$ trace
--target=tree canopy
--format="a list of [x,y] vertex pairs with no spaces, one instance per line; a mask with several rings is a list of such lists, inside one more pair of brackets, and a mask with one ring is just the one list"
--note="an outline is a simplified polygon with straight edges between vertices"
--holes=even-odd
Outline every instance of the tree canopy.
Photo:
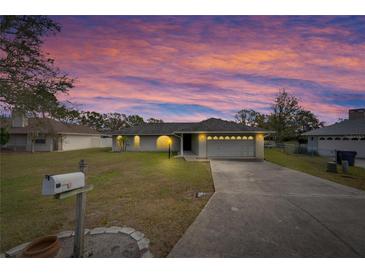
[[55,96],[61,93],[65,93],[73,87],[74,80],[68,77],[67,74],[61,72],[54,64],[54,60],[46,53],[42,51],[42,45],[46,36],[58,33],[61,29],[60,25],[55,22],[47,16],[0,16],[0,102],[9,109],[28,114],[46,116],[55,114],[62,105]]
[[245,125],[262,128],[275,131],[276,140],[279,142],[292,139],[299,138],[302,133],[324,126],[324,123],[319,121],[316,115],[300,106],[298,98],[288,93],[285,89],[281,89],[278,94],[271,108],[272,112],[268,114],[263,114],[252,109],[243,109],[237,112],[237,113],[234,117],[237,122]]

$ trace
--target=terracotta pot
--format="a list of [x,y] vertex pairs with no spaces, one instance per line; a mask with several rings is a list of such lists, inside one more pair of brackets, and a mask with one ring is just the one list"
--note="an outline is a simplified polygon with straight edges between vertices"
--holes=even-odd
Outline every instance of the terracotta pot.
[[35,239],[31,242],[25,249],[22,254],[22,257],[33,258],[48,258],[55,257],[57,254],[60,248],[60,242],[57,236],[46,236]]

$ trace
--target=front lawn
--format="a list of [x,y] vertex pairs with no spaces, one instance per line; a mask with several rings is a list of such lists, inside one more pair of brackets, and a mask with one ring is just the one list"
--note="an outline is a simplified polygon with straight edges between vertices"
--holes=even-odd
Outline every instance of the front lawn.
[[166,153],[144,153],[132,152],[114,153],[107,149],[91,149],[67,152],[39,153],[1,153],[1,209],[0,213],[1,219],[1,251],[3,252],[12,247],[40,236],[74,229],[74,211],[75,197],[61,200],[41,196],[41,182],[44,175],[78,171],[78,161],[84,158],[89,165],[87,182],[94,185],[94,190],[87,194],[86,228],[93,228],[98,226],[127,225],[145,233],[151,241],[151,250],[154,256],[166,256],[174,245],[197,216],[208,200],[210,195],[195,199],[195,192],[201,191],[213,193],[213,185],[209,163],[197,162],[187,162],[181,159],[168,159]]
[[329,160],[325,157],[302,155],[304,154],[287,154],[279,149],[273,148],[271,149],[265,149],[265,160],[272,162],[279,165],[303,172],[326,179],[330,180],[334,182],[353,187],[360,189],[365,190],[365,169],[358,167],[350,167],[349,174],[342,174],[342,167],[338,166],[339,173],[332,173],[326,172],[326,165]]

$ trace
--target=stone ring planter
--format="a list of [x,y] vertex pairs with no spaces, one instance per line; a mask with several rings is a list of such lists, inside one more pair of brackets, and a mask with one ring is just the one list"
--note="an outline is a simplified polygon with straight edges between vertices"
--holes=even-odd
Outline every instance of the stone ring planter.
[[[108,237],[115,235],[117,238],[119,234],[123,237],[129,237],[130,240],[133,240],[136,245],[136,247],[139,251],[140,257],[145,258],[149,258],[153,257],[152,253],[150,252],[149,247],[150,240],[141,232],[137,231],[133,228],[125,226],[123,227],[114,226],[110,227],[99,227],[92,229],[85,229],[85,237],[98,237],[99,235],[104,238],[103,234]],[[43,250],[42,252],[46,252],[39,246],[39,243],[36,243],[40,240],[39,238],[30,243],[24,243],[13,248],[5,252],[1,257],[8,257],[12,258],[17,257],[31,257],[36,258],[37,255],[29,248],[35,244],[38,245],[38,250]],[[62,250],[66,250],[64,248],[65,241],[70,241],[74,236],[74,231],[63,231],[54,236],[47,236],[50,237],[55,237],[58,241],[58,245],[62,248],[58,248],[56,254],[52,253],[38,256],[39,257],[62,257],[67,258]],[[30,254],[24,254],[28,249],[30,249]],[[88,257],[86,253],[86,257]]]
[[25,249],[22,254],[22,257],[29,258],[48,258],[55,257],[57,254],[60,248],[60,242],[57,236],[44,236],[46,237],[41,237],[36,239],[29,244]]

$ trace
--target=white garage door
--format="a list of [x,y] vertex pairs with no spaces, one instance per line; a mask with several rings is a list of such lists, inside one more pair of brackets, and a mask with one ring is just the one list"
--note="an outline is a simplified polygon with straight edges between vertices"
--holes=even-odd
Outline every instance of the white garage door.
[[255,157],[255,141],[247,139],[236,139],[238,137],[234,137],[235,139],[229,139],[225,136],[223,140],[221,139],[215,140],[213,135],[212,137],[208,137],[207,142],[207,156],[210,157]]

